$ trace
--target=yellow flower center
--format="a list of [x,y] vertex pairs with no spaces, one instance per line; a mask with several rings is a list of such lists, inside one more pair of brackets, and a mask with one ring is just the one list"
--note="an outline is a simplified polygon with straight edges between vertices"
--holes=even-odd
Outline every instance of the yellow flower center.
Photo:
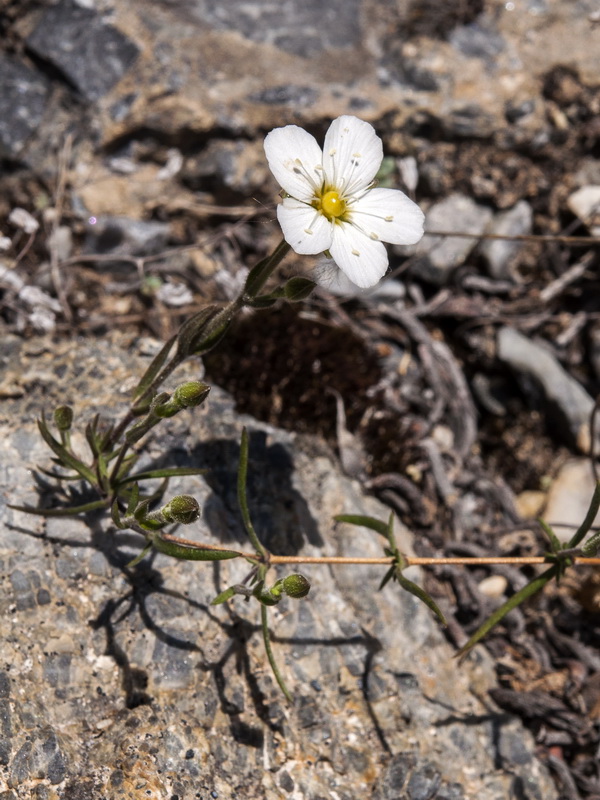
[[330,190],[323,194],[320,200],[320,209],[325,216],[329,219],[335,219],[340,217],[346,212],[346,203],[337,190]]

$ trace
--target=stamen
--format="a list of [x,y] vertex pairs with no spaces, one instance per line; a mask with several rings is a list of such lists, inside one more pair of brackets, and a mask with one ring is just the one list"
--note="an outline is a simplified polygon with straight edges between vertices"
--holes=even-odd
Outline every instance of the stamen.
[[317,182],[306,168],[300,158],[297,158],[292,162],[294,165],[291,170],[296,173],[303,176],[309,184],[312,190],[316,193],[319,187]]
[[351,252],[354,256],[360,257],[361,254],[360,251],[356,250],[357,249],[352,249]]

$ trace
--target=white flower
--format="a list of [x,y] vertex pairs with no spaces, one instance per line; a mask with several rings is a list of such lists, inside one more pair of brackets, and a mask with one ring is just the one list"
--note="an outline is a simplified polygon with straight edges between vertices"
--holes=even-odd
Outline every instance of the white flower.
[[371,125],[353,116],[342,116],[333,121],[326,135],[323,152],[312,135],[295,125],[275,129],[267,135],[264,145],[269,167],[286,194],[276,211],[286,241],[298,254],[316,254],[328,251],[338,266],[352,282],[364,289],[376,284],[388,269],[388,258],[383,242],[406,245],[418,243],[423,234],[424,215],[417,205],[399,190],[372,187],[383,157],[382,142]]

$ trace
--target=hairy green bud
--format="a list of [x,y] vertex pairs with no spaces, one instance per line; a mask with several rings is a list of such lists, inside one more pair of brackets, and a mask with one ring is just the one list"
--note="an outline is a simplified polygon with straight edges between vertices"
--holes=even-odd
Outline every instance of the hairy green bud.
[[208,385],[198,381],[190,381],[178,386],[173,393],[172,399],[182,408],[191,408],[199,406],[207,397],[210,391],[210,387]]
[[61,405],[55,409],[53,416],[54,422],[59,431],[64,432],[70,430],[73,418],[73,411],[71,407],[66,405]]
[[299,573],[295,573],[285,577],[282,581],[282,587],[283,591],[287,596],[295,599],[299,599],[307,596],[310,590],[310,584],[306,577]]
[[200,508],[198,503],[194,497],[186,495],[175,496],[169,503],[168,503],[160,509],[160,513],[165,522],[172,523],[189,524],[194,522],[200,517]]

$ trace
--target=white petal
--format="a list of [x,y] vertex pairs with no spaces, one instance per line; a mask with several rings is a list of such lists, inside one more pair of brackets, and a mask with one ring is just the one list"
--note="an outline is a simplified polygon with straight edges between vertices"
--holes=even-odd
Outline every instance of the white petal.
[[364,189],[371,183],[380,167],[383,157],[383,146],[373,127],[368,123],[355,117],[345,115],[334,120],[326,134],[323,155],[323,165],[328,183],[344,193],[346,197]]
[[358,227],[369,237],[394,244],[410,245],[419,241],[423,235],[424,215],[420,208],[402,192],[398,190],[378,188],[365,192],[364,196],[352,203],[349,216],[350,221]]
[[316,264],[313,272],[313,276],[317,283],[336,296],[360,296],[364,291],[351,281],[332,259],[323,258]]
[[286,241],[293,248],[296,253],[314,255],[329,249],[332,241],[332,232],[333,224],[311,206],[297,201],[292,198],[285,198],[282,204],[277,207],[277,216]]
[[321,187],[323,182],[322,155],[321,149],[313,136],[303,129],[294,125],[274,129],[265,137],[264,148],[268,163],[272,173],[282,188],[290,195],[300,200],[310,201]]
[[349,223],[343,223],[334,225],[333,242],[328,249],[335,262],[351,281],[361,288],[368,288],[375,285],[384,275],[388,266],[388,258],[386,250],[382,242],[371,239],[363,234]]

